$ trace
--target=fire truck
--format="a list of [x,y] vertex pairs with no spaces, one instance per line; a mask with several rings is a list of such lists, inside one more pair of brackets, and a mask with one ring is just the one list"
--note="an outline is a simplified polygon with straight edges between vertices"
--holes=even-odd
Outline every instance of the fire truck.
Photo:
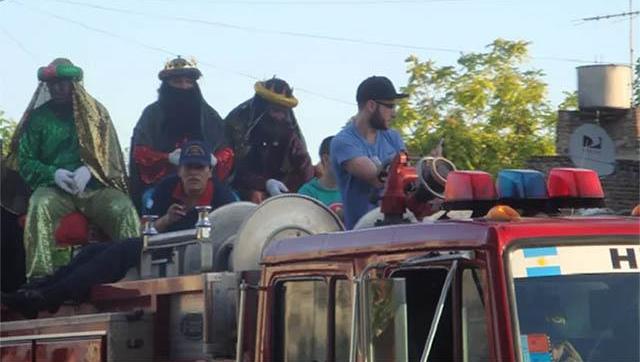
[[[194,230],[154,235],[152,218],[147,218],[140,264],[121,282],[93,287],[88,302],[63,306],[56,314],[41,313],[36,320],[9,319],[6,313],[0,326],[1,361],[324,361],[585,361],[640,361],[640,319],[640,218],[630,215],[580,216],[578,211],[601,206],[604,198],[597,174],[587,169],[552,169],[547,176],[532,170],[503,170],[495,177],[480,171],[459,171],[444,159],[421,159],[415,168],[403,153],[390,165],[380,208],[364,216],[354,230],[346,231],[337,215],[314,199],[287,194],[268,199],[259,205],[238,201],[209,213],[204,209]],[[440,212],[424,212],[425,205],[438,205]]]

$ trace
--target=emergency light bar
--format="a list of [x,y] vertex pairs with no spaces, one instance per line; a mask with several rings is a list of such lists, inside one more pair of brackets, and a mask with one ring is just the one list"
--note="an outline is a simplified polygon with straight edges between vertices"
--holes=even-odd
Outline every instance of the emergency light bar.
[[500,204],[524,211],[524,214],[541,212],[550,213],[557,213],[559,208],[595,208],[604,206],[604,194],[597,174],[594,170],[571,168],[552,168],[546,182],[543,174],[539,171],[522,169],[507,169],[499,172],[495,188],[491,175],[481,171],[452,171],[448,173],[442,209],[447,210],[474,210],[474,216],[486,214],[492,206]]
[[453,210],[473,210],[476,217],[479,214],[485,215],[490,208],[496,204],[496,191],[492,177],[489,173],[481,171],[450,171],[447,176],[447,181],[445,186],[444,199],[442,206],[443,209],[448,211]]
[[604,193],[600,181],[596,172],[590,169],[568,168],[554,168],[550,170],[547,183],[547,187],[552,206],[555,208],[596,208],[604,206]]

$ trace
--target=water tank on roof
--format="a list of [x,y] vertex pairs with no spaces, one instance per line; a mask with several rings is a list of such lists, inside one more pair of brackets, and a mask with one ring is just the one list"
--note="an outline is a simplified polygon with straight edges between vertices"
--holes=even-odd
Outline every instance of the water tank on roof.
[[631,97],[631,68],[627,65],[602,64],[577,67],[578,83],[578,93],[579,109],[584,110],[628,109],[629,110]]

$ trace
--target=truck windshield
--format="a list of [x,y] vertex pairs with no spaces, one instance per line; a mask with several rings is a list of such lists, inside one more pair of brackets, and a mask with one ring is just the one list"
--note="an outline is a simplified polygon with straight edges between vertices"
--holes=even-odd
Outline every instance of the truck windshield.
[[519,249],[511,253],[511,268],[520,341],[520,350],[523,361],[561,361],[579,362],[640,361],[638,345],[640,339],[639,298],[640,275],[635,258],[637,247],[619,246],[574,246]]

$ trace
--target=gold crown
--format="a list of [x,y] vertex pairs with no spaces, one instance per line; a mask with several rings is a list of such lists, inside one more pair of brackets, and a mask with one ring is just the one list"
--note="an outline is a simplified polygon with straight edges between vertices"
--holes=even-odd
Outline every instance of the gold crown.
[[178,55],[177,58],[167,61],[164,68],[165,70],[186,69],[192,68],[197,70],[197,62],[194,57],[190,57],[190,59],[186,59]]
[[[281,95],[285,97],[289,97],[289,94],[288,96],[287,91],[289,90],[287,87],[283,87],[281,91],[279,92],[276,91],[276,87],[275,83],[272,83],[269,88],[265,87],[265,88],[274,93],[278,95]],[[266,82],[262,82],[263,88],[266,84]],[[293,88],[292,88],[290,90],[293,94]],[[275,80],[275,75],[274,78]]]
[[[297,107],[298,101],[293,94],[287,96],[287,89],[283,89],[280,93],[276,92],[275,87],[276,86],[272,84],[268,89],[265,85],[267,83],[259,81],[255,83],[254,88],[256,94],[269,102],[288,108],[292,108]],[[291,87],[291,93],[293,90]]]
[[159,79],[163,81],[172,76],[187,76],[197,80],[202,74],[196,66],[196,62],[195,58],[185,59],[180,56],[176,58],[166,62],[164,68],[160,71],[158,75]]

